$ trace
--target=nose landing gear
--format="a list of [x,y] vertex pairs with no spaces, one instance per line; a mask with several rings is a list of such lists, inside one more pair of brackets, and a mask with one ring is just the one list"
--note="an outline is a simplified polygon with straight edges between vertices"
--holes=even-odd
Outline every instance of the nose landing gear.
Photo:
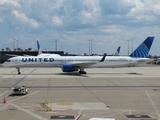
[[19,67],[15,68],[17,69],[18,74],[21,74],[20,69]]

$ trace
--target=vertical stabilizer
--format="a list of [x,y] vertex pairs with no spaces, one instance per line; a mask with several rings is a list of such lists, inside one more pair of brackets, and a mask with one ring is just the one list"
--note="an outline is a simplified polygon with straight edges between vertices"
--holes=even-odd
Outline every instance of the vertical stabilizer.
[[120,45],[117,49],[117,51],[115,53],[116,56],[119,55],[121,46]]
[[129,56],[132,57],[143,58],[147,58],[148,56],[148,54],[149,52],[154,39],[154,37],[147,37],[145,41]]
[[39,42],[37,41],[38,54],[39,56],[42,52],[41,51]]

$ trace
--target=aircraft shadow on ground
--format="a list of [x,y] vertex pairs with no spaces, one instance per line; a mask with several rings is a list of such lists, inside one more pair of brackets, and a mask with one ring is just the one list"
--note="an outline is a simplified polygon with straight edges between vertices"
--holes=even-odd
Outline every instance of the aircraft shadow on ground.
[[[20,75],[55,75],[70,76],[85,77],[90,77],[87,75],[127,75],[125,74],[134,75],[142,75],[144,74],[134,72],[128,73],[94,73],[80,74],[77,72],[73,72],[69,73],[23,73]],[[11,73],[13,74],[2,74],[5,75],[17,75],[19,74],[15,74]]]
[[136,73],[132,72],[134,73],[126,73],[129,74],[138,75],[142,75],[144,74]]
[[85,77],[90,77],[86,75],[88,74],[80,74],[76,72],[72,72],[74,73],[54,73],[54,75],[59,75],[72,76]]
[[11,94],[7,96],[11,97],[20,96],[25,96],[22,94],[15,94],[11,93]]
[[133,75],[144,75],[139,73],[134,72],[132,73],[88,73],[88,75],[124,75],[128,74]]
[[[20,75],[34,75],[32,76],[37,75],[58,75],[67,76],[71,76],[84,77],[90,77],[86,75],[88,74],[81,74],[74,72],[72,73],[21,73]],[[14,73],[16,74],[10,73],[12,74],[2,74],[5,75],[17,75],[19,74]]]

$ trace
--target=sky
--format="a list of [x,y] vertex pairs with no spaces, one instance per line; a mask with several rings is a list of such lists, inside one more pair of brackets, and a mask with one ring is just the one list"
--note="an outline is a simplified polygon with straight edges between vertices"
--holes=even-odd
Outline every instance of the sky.
[[23,49],[32,48],[32,50],[37,49],[36,43],[37,39],[40,43],[42,50],[56,50],[56,40],[57,42],[57,50],[58,50],[74,54],[89,53],[89,40],[92,40],[92,53],[99,54],[107,53],[108,54],[114,54],[119,45],[121,48],[121,54],[126,55],[128,54],[128,46],[129,48],[129,54],[135,49],[149,36],[155,36],[154,42],[150,51],[150,55],[160,55],[160,0],[0,0],[0,49],[8,47],[12,50],[14,48],[19,47]]

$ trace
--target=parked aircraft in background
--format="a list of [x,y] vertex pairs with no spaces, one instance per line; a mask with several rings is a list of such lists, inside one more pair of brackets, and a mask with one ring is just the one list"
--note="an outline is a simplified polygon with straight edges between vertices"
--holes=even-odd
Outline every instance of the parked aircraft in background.
[[53,54],[49,53],[42,53],[39,42],[37,41],[38,54],[38,56],[48,56],[48,55],[61,56],[59,54],[55,54],[51,53]]
[[120,45],[117,49],[116,53],[115,51],[115,56],[118,56],[120,54],[120,50],[121,46]]
[[154,64],[160,64],[160,58],[157,58],[152,61]]
[[154,37],[147,37],[145,41],[129,56],[107,56],[106,58],[106,55],[102,56],[62,56],[54,54],[48,54],[42,55],[44,54],[40,54],[37,56],[22,56],[12,57],[2,64],[2,66],[7,67],[16,67],[18,71],[18,74],[21,74],[20,69],[22,67],[58,67],[62,68],[62,71],[65,72],[70,72],[79,71],[79,74],[86,74],[86,71],[85,73],[84,68],[108,67],[113,67],[111,68],[120,67],[135,66],[140,64],[145,63],[152,60],[148,59],[147,57],[153,41],[154,39]]
[[[42,53],[41,48],[38,40],[37,42],[38,54],[39,55],[44,56],[49,54],[51,53],[46,54],[47,53],[43,54],[45,53]],[[117,56],[120,54],[120,50],[121,46],[119,46],[116,51],[114,55]],[[59,54],[55,54],[53,55],[60,56]],[[95,56],[93,55],[95,54],[91,55],[91,56]],[[52,54],[53,54],[53,53],[52,52]]]

